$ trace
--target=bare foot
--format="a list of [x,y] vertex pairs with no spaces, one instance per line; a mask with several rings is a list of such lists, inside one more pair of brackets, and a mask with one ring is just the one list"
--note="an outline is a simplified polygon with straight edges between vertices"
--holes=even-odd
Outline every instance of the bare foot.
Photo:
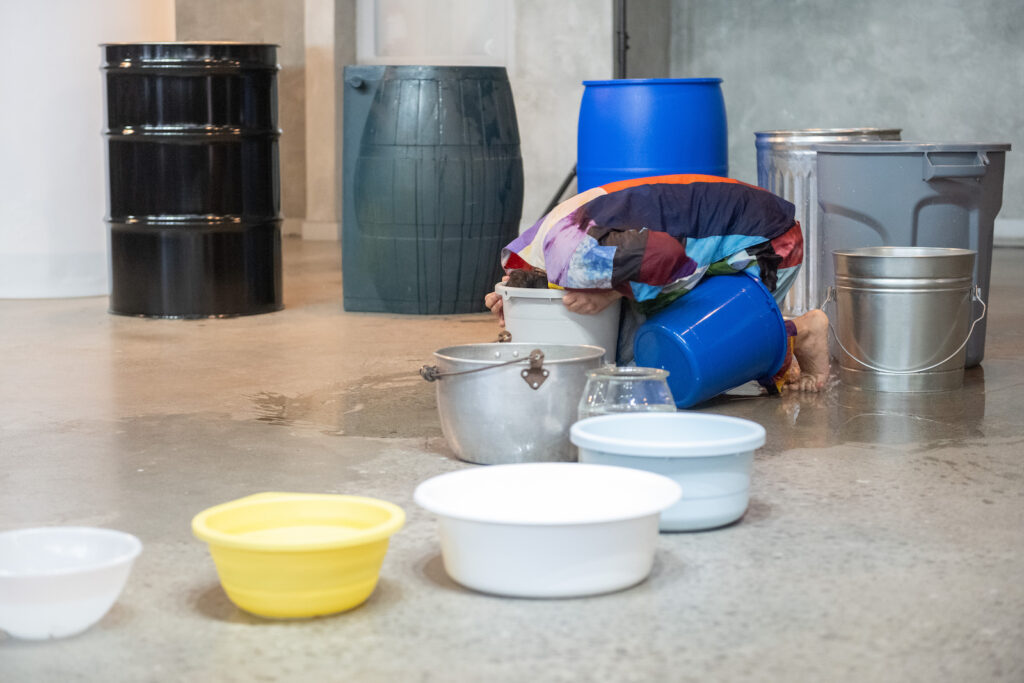
[[799,362],[794,356],[790,361],[789,367],[786,372],[784,379],[784,385],[788,387],[797,383],[801,376],[801,370]]
[[796,326],[797,333],[794,345],[794,354],[800,368],[799,378],[789,386],[799,391],[818,392],[824,387],[829,375],[829,358],[827,341],[828,319],[825,313],[819,309],[814,309],[793,320]]

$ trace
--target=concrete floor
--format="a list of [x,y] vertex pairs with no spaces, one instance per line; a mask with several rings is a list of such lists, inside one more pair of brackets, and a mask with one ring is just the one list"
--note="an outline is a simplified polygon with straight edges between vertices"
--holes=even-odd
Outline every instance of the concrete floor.
[[[342,312],[338,246],[289,240],[285,249],[285,311],[256,317],[198,321],[145,320],[108,315],[106,298],[0,302],[0,529],[58,524],[103,525],[137,534],[145,546],[122,597],[100,623],[78,637],[36,644],[0,636],[0,681],[227,681],[272,680],[425,681],[1024,681],[1024,302],[1024,250],[995,250],[986,361],[968,372],[962,390],[932,395],[873,394],[833,382],[821,396],[723,397],[703,409],[753,419],[766,426],[769,441],[757,454],[751,506],[742,522],[717,531],[660,536],[655,570],[647,581],[627,591],[587,599],[539,601],[496,598],[459,588],[443,572],[433,517],[412,503],[412,490],[423,478],[468,466],[454,459],[439,430],[432,386],[416,374],[437,347],[494,340],[497,328],[488,315],[410,317]],[[377,590],[364,606],[346,614],[304,621],[267,621],[239,611],[223,594],[206,547],[190,535],[190,518],[210,505],[262,490],[344,492],[390,499],[408,512],[407,526],[393,538]]]

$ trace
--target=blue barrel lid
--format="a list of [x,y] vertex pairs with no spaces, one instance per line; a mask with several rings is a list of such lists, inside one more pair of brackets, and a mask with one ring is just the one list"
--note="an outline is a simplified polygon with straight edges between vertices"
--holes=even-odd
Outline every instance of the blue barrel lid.
[[632,79],[592,80],[587,80],[583,81],[583,85],[587,86],[596,85],[656,85],[679,84],[715,84],[723,82],[721,78],[708,77],[706,78],[666,78]]
[[1012,146],[1008,143],[947,143],[892,141],[871,141],[869,142],[840,142],[815,145],[814,149],[819,153],[887,154],[911,153],[915,154],[945,152],[988,152],[1009,151]]

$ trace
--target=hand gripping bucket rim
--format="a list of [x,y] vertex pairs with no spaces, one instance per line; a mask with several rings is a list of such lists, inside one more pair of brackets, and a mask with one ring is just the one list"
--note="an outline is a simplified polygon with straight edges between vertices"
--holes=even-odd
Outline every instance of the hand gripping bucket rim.
[[764,380],[772,377],[781,369],[789,352],[785,322],[774,298],[759,279],[743,271],[734,275],[711,276],[665,309],[650,317],[638,330],[634,344],[636,364],[668,370],[670,387],[678,408],[688,408],[752,380]]

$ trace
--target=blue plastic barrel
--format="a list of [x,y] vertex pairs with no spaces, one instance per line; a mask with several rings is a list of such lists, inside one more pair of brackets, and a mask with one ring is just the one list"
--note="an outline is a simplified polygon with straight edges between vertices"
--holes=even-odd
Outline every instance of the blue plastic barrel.
[[685,79],[629,79],[585,81],[578,126],[577,177],[579,191],[625,179],[685,173],[728,176],[727,119],[720,78],[689,78]]
[[668,383],[678,408],[688,408],[750,381],[771,378],[780,370],[788,354],[788,343],[784,320],[772,295],[758,279],[746,273],[732,275],[711,276],[666,308],[648,319],[638,330],[634,340],[634,355],[637,366],[662,368],[669,371]]

